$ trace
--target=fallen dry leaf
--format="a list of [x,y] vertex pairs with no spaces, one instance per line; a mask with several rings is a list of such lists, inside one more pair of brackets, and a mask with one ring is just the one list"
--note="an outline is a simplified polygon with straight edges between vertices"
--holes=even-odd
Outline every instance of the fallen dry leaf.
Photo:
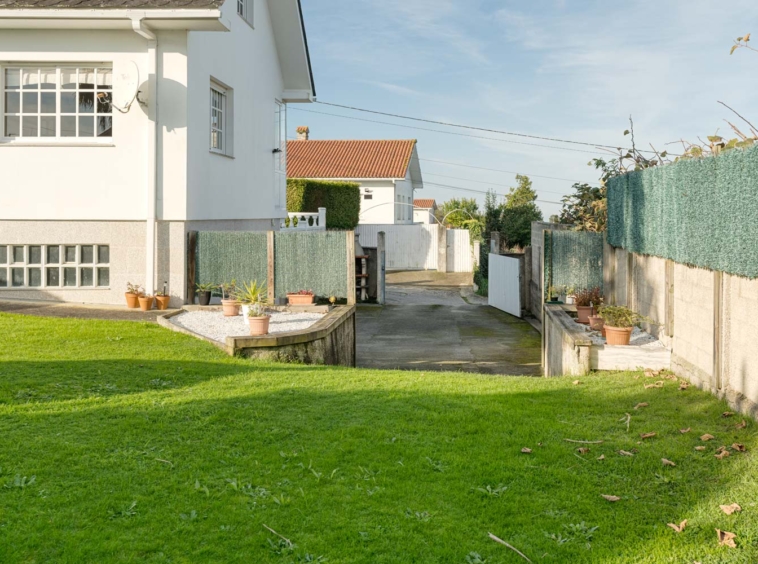
[[744,444],[738,443],[733,443],[731,446],[732,449],[740,452],[744,452],[747,450]]
[[720,546],[725,546],[733,548],[736,548],[736,544],[733,540],[737,537],[734,533],[723,531],[716,529],[718,540]]
[[651,438],[656,436],[658,434],[655,432],[650,432],[646,433],[640,434],[640,436],[643,440]]
[[601,455],[601,456],[596,459],[600,461],[605,460],[605,455]]
[[617,496],[609,495],[602,494],[601,496],[605,499],[610,502],[616,502],[620,500],[621,498]]
[[741,512],[742,509],[740,505],[736,503],[733,503],[729,505],[721,505],[719,506],[722,511],[727,515],[731,515],[736,512]]
[[725,418],[731,417],[736,414],[735,413],[730,411],[725,411],[727,412],[722,413],[722,417]]
[[717,459],[722,460],[727,457],[731,455],[730,454],[728,450],[723,450],[714,455]]
[[658,381],[652,384],[647,384],[643,387],[646,389],[653,388],[661,388],[665,385],[663,381]]
[[671,528],[677,533],[678,533],[682,532],[685,528],[687,524],[687,520],[683,520],[679,525],[672,523],[667,524],[667,526]]
[[683,381],[681,383],[680,381],[679,390],[682,391],[687,390],[689,387],[690,386],[689,382]]
[[704,446],[697,446],[696,445],[695,450],[700,451],[705,451],[706,449],[706,447]]
[[677,380],[677,376],[676,375],[672,373],[669,373],[664,375],[664,378],[670,380],[675,381]]
[[645,402],[641,402],[643,403],[639,403],[633,408],[636,410],[641,409],[639,408],[644,408],[649,406],[649,403]]
[[521,449],[521,453],[527,454],[531,454],[532,452],[533,451],[529,448],[525,447]]
[[685,434],[690,432],[691,430],[691,428],[684,428],[686,429],[681,429],[679,430],[681,434]]
[[661,460],[664,466],[670,466],[675,467],[676,465],[675,463],[667,459],[663,458]]
[[619,453],[620,455],[625,456],[634,456],[633,453],[624,450],[620,450]]
[[645,371],[645,377],[649,378],[653,378],[658,376],[661,372],[660,370],[656,370],[648,369],[646,370]]
[[746,428],[747,424],[745,420],[742,420],[742,422],[735,425],[735,429],[739,430],[742,429]]
[[701,442],[702,441],[709,441],[715,438],[713,435],[707,434],[705,434],[700,437]]
[[580,380],[575,380],[574,382],[573,380],[573,385],[579,385],[581,384]]
[[581,447],[576,450],[581,454],[586,454],[590,452],[590,448],[586,447]]

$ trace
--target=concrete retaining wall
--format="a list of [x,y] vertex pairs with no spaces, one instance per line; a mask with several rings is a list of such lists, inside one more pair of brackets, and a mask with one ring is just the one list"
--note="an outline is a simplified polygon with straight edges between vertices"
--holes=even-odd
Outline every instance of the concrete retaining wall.
[[607,302],[626,306],[654,320],[657,324],[646,327],[672,350],[671,365],[674,372],[700,387],[728,400],[733,407],[751,415],[758,415],[758,359],[753,341],[758,313],[758,281],[675,263],[661,258],[634,254],[624,250],[606,247],[605,278],[611,282],[606,295]]
[[581,376],[590,372],[590,355],[592,343],[581,328],[577,327],[573,320],[565,313],[560,305],[553,305],[545,304],[544,309],[542,347],[543,345],[543,376],[552,377],[566,375]]

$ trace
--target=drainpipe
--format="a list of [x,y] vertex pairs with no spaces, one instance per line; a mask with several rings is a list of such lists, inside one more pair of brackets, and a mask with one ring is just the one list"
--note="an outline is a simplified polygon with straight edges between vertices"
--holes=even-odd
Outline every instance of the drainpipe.
[[157,207],[156,203],[157,193],[157,149],[158,109],[157,58],[157,50],[158,44],[157,37],[143,21],[143,16],[132,20],[133,31],[147,40],[148,52],[148,117],[150,124],[148,132],[147,200],[146,227],[146,261],[145,292],[149,295],[154,295],[155,285]]

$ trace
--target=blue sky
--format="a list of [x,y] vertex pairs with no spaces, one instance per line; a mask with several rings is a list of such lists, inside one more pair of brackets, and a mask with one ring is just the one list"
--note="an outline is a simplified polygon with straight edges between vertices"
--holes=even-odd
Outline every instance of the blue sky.
[[[758,45],[758,3],[754,0],[629,0],[623,3],[591,0],[302,0],[319,100],[446,122],[617,146],[630,143],[622,136],[632,114],[638,145],[654,144],[661,151],[671,141],[729,132],[725,119],[738,119],[716,102],[722,99],[754,123],[758,121],[758,53],[741,50],[729,57],[733,38],[753,31]],[[483,203],[483,195],[429,185],[433,183],[504,193],[514,184],[515,171],[532,176],[545,217],[560,211],[557,203],[576,181],[596,182],[597,174],[586,163],[594,156],[604,154],[590,147],[556,144],[572,151],[513,143],[517,142],[556,146],[548,142],[404,121],[315,104],[290,106],[289,120],[290,136],[298,125],[309,125],[312,139],[418,138],[426,187],[417,197],[434,197],[439,203],[452,197],[476,197]],[[307,112],[321,112],[488,138],[449,135]],[[439,161],[513,172],[495,172],[430,161]]]

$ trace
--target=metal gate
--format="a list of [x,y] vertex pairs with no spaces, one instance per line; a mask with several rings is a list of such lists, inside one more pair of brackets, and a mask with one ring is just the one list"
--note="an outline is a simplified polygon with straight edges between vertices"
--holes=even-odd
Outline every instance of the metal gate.
[[492,254],[489,254],[488,299],[489,305],[517,317],[521,317],[521,261],[517,258]]

